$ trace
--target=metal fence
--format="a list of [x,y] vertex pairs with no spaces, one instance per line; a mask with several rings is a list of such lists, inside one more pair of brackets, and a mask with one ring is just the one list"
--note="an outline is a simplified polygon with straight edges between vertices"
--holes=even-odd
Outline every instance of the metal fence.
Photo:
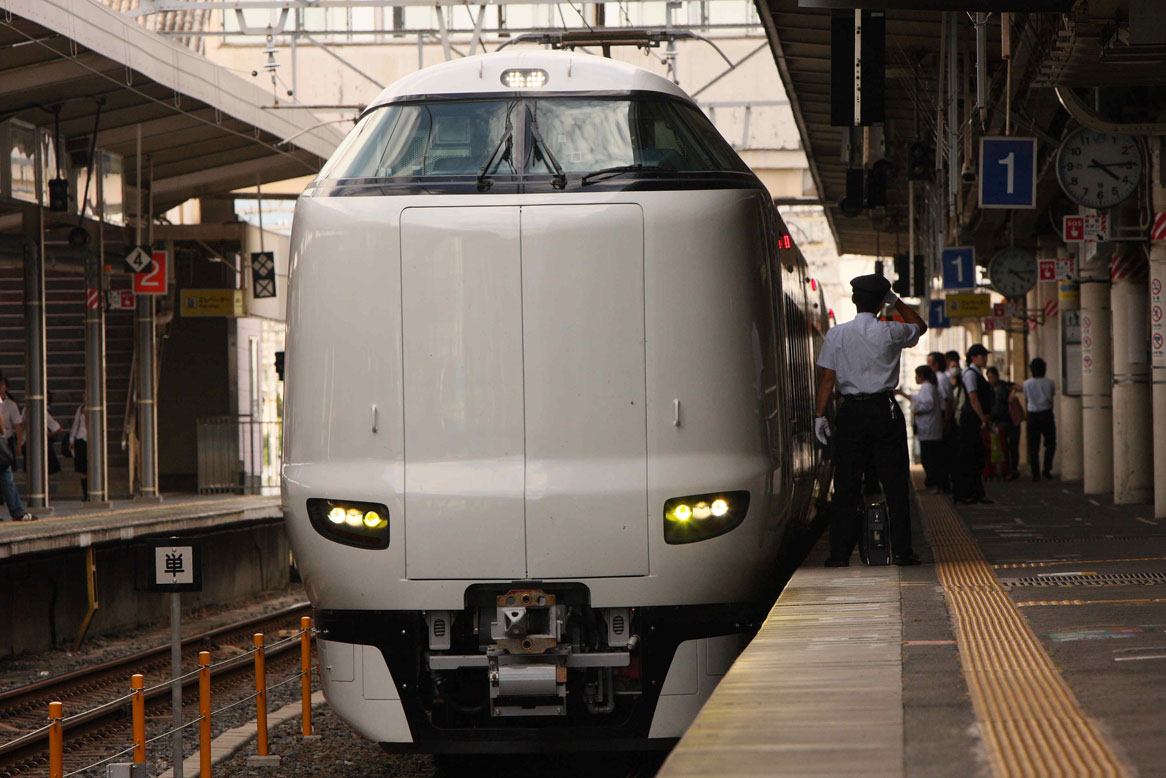
[[203,493],[274,494],[278,492],[281,460],[282,421],[257,419],[250,416],[228,416],[201,417],[197,422],[198,492]]

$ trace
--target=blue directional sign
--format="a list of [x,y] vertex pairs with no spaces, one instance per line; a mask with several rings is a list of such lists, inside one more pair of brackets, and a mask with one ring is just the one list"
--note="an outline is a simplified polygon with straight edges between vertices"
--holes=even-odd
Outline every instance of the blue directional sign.
[[982,137],[980,143],[980,160],[979,179],[981,208],[1002,208],[1031,209],[1036,207],[1036,183],[1035,164],[1037,149],[1036,138],[1012,137]]
[[975,259],[973,247],[945,248],[942,253],[942,264],[943,286],[944,290],[955,289],[971,289],[975,287]]
[[934,329],[950,327],[950,320],[946,313],[946,305],[943,299],[930,301],[928,320],[928,327]]

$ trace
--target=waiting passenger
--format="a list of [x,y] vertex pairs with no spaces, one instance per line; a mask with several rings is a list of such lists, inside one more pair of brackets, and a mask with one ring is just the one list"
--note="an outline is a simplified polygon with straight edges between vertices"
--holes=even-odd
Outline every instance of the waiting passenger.
[[[892,392],[898,381],[901,349],[913,347],[927,327],[919,314],[890,291],[890,282],[881,275],[867,275],[852,279],[852,299],[859,313],[854,320],[828,329],[816,364],[820,367],[816,396],[815,436],[825,446],[830,438],[830,424],[825,414],[836,386],[843,398],[837,413],[834,453],[834,497],[831,512],[829,568],[847,566],[855,544],[856,521],[865,465],[873,459],[888,506],[892,559],[896,565],[916,565],[921,562],[912,549],[908,485],[909,460],[904,416]],[[875,316],[884,304],[892,304],[905,322],[880,322]]]
[[1044,459],[1043,474],[1046,479],[1052,479],[1051,469],[1056,449],[1056,427],[1053,408],[1053,401],[1056,391],[1053,381],[1045,377],[1047,368],[1045,361],[1037,356],[1030,364],[1031,377],[1024,382],[1023,389],[1027,406],[1027,416],[1028,452],[1033,481],[1039,481],[1038,469],[1041,437],[1044,436]]
[[935,479],[942,492],[951,492],[951,476],[955,453],[957,436],[956,432],[954,387],[947,374],[946,358],[943,352],[936,351],[928,354],[928,365],[931,369],[936,380],[936,387],[942,413],[942,426],[943,434],[941,446],[938,448],[937,459],[934,465],[936,469]]
[[82,401],[76,411],[68,438],[68,443],[74,462],[74,470],[79,474],[83,501],[89,501],[87,469],[87,422],[86,418],[87,396],[87,390],[83,395]]
[[1004,476],[1009,480],[1015,480],[1018,476],[1020,424],[1022,417],[1019,413],[1019,405],[1015,399],[1015,384],[1001,378],[998,370],[994,365],[986,369],[986,376],[993,389],[994,401],[991,417],[992,423],[1000,429],[1005,438],[1007,466]]
[[[0,414],[3,418],[5,433],[11,452],[18,457],[23,445],[22,429],[21,425],[22,419],[19,407],[9,394],[9,386],[7,377],[0,377]],[[11,469],[17,469],[15,463]]]
[[912,414],[917,438],[920,442],[922,461],[925,474],[925,486],[937,492],[945,491],[940,476],[943,471],[942,463],[943,455],[943,407],[940,401],[937,379],[932,369],[927,365],[920,365],[915,370],[915,380],[920,389],[915,394],[908,394],[898,389],[895,393],[909,399],[912,405]]
[[962,373],[959,406],[959,447],[956,466],[953,476],[953,496],[957,502],[969,504],[994,502],[987,498],[983,483],[983,471],[985,463],[985,451],[982,434],[987,427],[994,400],[994,391],[983,373],[989,352],[982,344],[973,344],[967,351],[967,369]]
[[1,413],[0,416],[0,437],[6,438],[0,450],[0,493],[7,507],[12,520],[23,521],[31,521],[35,518],[30,512],[26,511],[21,501],[13,476],[12,466],[16,460],[16,453],[6,445],[9,437],[8,428]]

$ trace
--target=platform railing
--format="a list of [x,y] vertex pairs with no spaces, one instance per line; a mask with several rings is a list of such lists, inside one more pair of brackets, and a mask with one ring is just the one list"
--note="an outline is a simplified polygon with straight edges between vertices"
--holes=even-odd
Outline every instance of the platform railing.
[[204,494],[226,493],[253,494],[276,494],[279,486],[278,476],[282,459],[282,421],[260,419],[247,415],[202,416],[197,422],[198,492]]
[[[209,651],[200,651],[197,670],[148,688],[142,673],[131,676],[130,693],[91,710],[65,717],[62,701],[49,702],[49,719],[45,726],[22,737],[32,737],[48,730],[49,738],[49,778],[70,778],[110,763],[131,753],[133,769],[144,773],[148,746],[155,742],[171,738],[175,733],[197,725],[199,729],[200,778],[212,777],[211,740],[213,716],[254,700],[256,705],[257,749],[259,757],[268,757],[267,691],[298,681],[301,683],[302,737],[309,740],[313,738],[311,711],[311,673],[320,669],[311,663],[311,638],[316,633],[311,624],[311,617],[301,617],[301,627],[295,634],[266,646],[263,633],[255,633],[253,639],[254,647],[244,654],[211,664]],[[110,755],[68,773],[64,772],[65,724],[102,708],[124,704],[127,700],[131,703],[132,727],[132,743]],[[198,716],[183,724],[151,738],[146,737],[145,710],[146,695],[184,682],[197,675],[199,689]],[[255,692],[213,710],[211,706],[211,680],[214,670],[228,664],[237,666],[244,655],[253,655],[255,670]],[[277,684],[267,686],[265,663],[267,652],[298,640],[301,646],[301,665],[299,670]]]

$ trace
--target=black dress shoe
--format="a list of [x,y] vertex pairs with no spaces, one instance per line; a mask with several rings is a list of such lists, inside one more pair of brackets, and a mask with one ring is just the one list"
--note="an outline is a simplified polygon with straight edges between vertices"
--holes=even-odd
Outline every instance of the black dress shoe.
[[977,502],[980,504],[994,504],[995,501],[985,497],[981,497]]
[[922,564],[922,563],[918,556],[912,552],[905,554],[892,556],[892,564],[899,566],[914,566]]
[[836,559],[828,558],[823,565],[826,567],[849,567],[849,559],[844,559],[840,560]]

